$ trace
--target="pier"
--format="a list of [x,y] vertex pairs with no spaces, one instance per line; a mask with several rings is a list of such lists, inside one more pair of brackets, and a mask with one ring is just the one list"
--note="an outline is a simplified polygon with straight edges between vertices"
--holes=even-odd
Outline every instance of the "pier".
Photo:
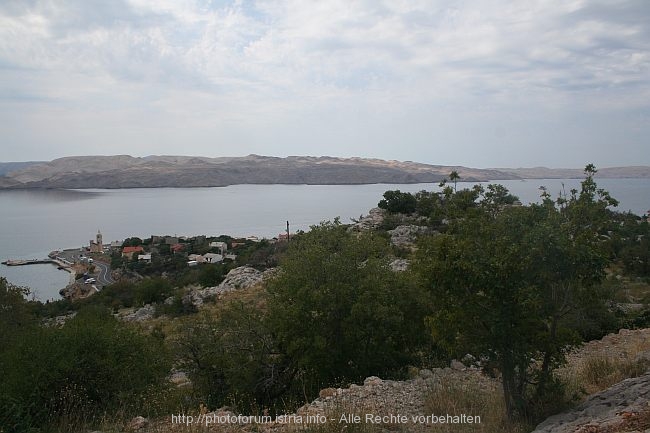
[[33,264],[46,264],[55,263],[54,260],[50,259],[19,259],[17,260],[7,260],[2,262],[3,265],[10,266],[19,266]]
[[35,264],[53,264],[57,266],[61,269],[70,271],[71,266],[73,263],[60,257],[55,258],[39,259],[12,259],[1,262],[3,265],[10,266],[19,266]]

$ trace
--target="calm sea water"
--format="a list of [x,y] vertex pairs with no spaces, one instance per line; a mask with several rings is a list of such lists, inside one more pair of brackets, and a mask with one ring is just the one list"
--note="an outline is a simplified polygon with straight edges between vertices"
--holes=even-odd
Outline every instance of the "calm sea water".
[[[413,192],[438,188],[431,184],[396,185],[377,184],[324,186],[306,185],[240,185],[221,188],[172,188],[152,189],[0,191],[0,259],[31,258],[44,258],[51,250],[86,246],[100,229],[105,243],[133,236],[146,237],[156,234],[187,236],[204,234],[211,236],[221,235],[273,237],[284,231],[288,220],[293,231],[339,217],[346,224],[376,206],[384,191],[391,189]],[[13,283],[30,287],[41,300],[59,298],[58,290],[69,282],[69,275],[51,265],[31,265],[22,267],[0,266],[0,274]],[[608,190],[621,204],[618,209],[642,214],[650,210],[650,179],[598,179],[598,185]],[[564,183],[566,191],[579,186],[579,180],[536,180],[523,181],[499,181],[526,204],[539,200],[539,185],[545,185],[553,195],[558,194]],[[459,188],[472,185],[459,182]]]

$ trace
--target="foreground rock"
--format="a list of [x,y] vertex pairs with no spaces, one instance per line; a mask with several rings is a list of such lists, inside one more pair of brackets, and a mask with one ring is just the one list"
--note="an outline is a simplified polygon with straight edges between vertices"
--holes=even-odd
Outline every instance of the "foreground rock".
[[[415,379],[404,381],[383,380],[374,376],[366,378],[363,385],[352,385],[347,388],[327,388],[320,391],[319,398],[297,410],[296,415],[307,417],[324,416],[329,420],[339,420],[342,414],[351,413],[363,416],[367,414],[382,417],[399,416],[407,422],[399,423],[402,431],[429,431],[435,423],[423,421],[434,410],[427,401],[428,397],[437,393],[441,393],[452,384],[460,389],[471,389],[477,392],[498,392],[498,382],[483,375],[477,370],[468,369],[460,371],[449,368],[437,368],[432,370],[425,369],[420,371]],[[466,413],[465,416],[484,416],[479,413]]]
[[625,380],[604,391],[598,393],[592,396],[575,409],[568,412],[550,417],[537,427],[533,433],[595,433],[628,432],[650,431],[650,372],[640,377]]

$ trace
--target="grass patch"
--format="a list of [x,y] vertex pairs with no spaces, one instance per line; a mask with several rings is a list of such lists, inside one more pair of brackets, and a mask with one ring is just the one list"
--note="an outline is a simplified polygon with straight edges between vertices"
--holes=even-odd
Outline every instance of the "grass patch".
[[[438,383],[430,390],[430,394],[425,401],[425,412],[441,415],[447,414],[452,415],[459,415],[463,414],[475,416],[480,416],[481,424],[455,424],[452,431],[460,433],[466,432],[483,433],[523,433],[531,430],[531,426],[524,423],[514,423],[508,420],[506,413],[505,403],[500,389],[497,383],[481,384],[470,382],[459,383],[455,382]],[[428,431],[435,432],[445,432],[450,431],[448,425],[443,424],[431,425]]]

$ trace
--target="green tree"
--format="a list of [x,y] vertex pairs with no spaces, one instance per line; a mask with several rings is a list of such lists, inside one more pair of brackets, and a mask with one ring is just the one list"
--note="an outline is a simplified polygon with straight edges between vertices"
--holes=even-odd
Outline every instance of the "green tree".
[[30,313],[25,297],[29,294],[29,290],[25,288],[12,285],[3,277],[0,277],[0,347],[7,347],[10,342],[15,340],[23,330],[31,328],[35,326],[35,319]]
[[415,270],[436,301],[436,308],[429,321],[435,338],[457,354],[470,352],[487,360],[501,372],[505,402],[510,417],[535,416],[536,405],[546,402],[557,384],[551,372],[564,361],[564,349],[578,341],[577,333],[569,326],[571,316],[602,303],[605,293],[599,288],[607,261],[599,247],[598,239],[600,224],[595,224],[580,215],[597,216],[604,206],[596,197],[606,197],[606,193],[591,195],[593,179],[588,175],[581,194],[558,206],[552,202],[524,207],[507,207],[493,213],[491,206],[479,207],[470,218],[461,218],[452,222],[446,234],[423,241],[417,254]]
[[178,365],[189,373],[192,380],[195,397],[200,401],[212,407],[227,404],[236,404],[240,410],[250,411],[260,407],[269,407],[292,386],[294,371],[278,351],[273,337],[266,324],[266,314],[257,306],[246,305],[240,302],[232,302],[221,309],[217,317],[204,313],[185,322],[180,331],[175,343]]
[[360,379],[372,374],[393,374],[412,360],[424,336],[424,314],[426,303],[415,287],[390,270],[386,258],[388,247],[386,240],[371,234],[352,235],[337,221],[316,226],[292,242],[281,265],[281,273],[268,284],[271,327],[277,337],[281,349],[294,362],[297,369],[321,385]]
[[116,413],[120,408],[132,415],[141,408],[143,400],[153,388],[166,386],[164,379],[170,368],[169,360],[161,341],[137,333],[115,319],[103,308],[94,307],[85,309],[59,329],[36,327],[20,333],[20,338],[0,352],[0,412],[0,423],[7,432],[35,431],[49,424],[63,423],[67,429],[76,431],[84,424],[91,423],[107,413]]
[[455,170],[453,170],[450,174],[450,179],[454,184],[454,191],[458,190],[457,189],[457,183],[460,178],[460,177],[459,173]]
[[391,213],[399,213],[410,214],[415,212],[417,201],[414,195],[406,192],[402,192],[399,190],[393,190],[387,191],[383,194],[384,198],[378,203],[378,207],[388,210]]

